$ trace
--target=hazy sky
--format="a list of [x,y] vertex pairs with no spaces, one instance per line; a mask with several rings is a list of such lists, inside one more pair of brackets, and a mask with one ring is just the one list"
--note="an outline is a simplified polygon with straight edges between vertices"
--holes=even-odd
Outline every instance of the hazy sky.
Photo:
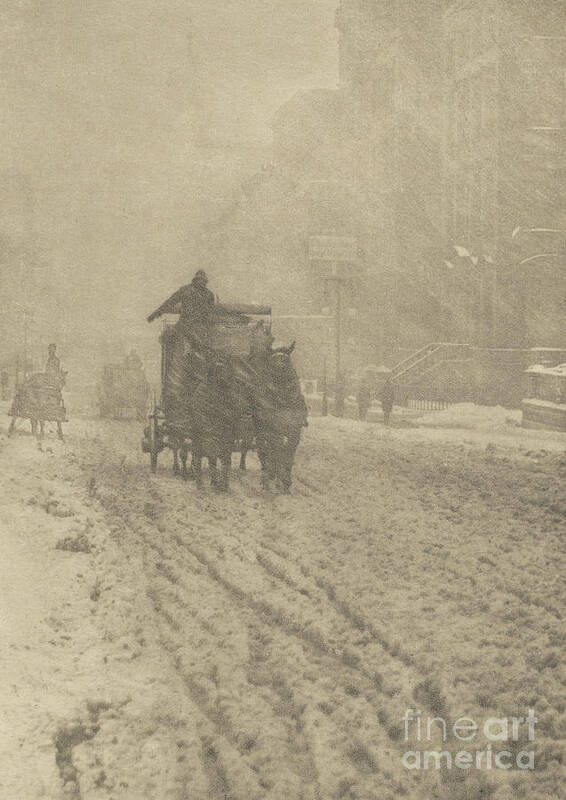
[[2,0],[0,15],[0,168],[20,168],[30,175],[36,196],[36,227],[48,257],[76,300],[77,312],[96,308],[100,297],[134,318],[190,271],[190,237],[203,221],[229,203],[234,185],[262,162],[270,141],[269,121],[276,108],[298,89],[336,83],[337,46],[334,25],[335,0]]

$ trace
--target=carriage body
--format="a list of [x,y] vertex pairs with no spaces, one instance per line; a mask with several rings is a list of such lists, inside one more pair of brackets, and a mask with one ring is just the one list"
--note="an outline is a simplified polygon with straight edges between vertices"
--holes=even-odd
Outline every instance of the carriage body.
[[28,377],[17,387],[9,414],[14,420],[18,418],[36,420],[41,420],[45,422],[66,422],[66,412],[63,402],[61,390],[64,383],[64,376],[54,375],[43,373],[35,373]]
[[[176,455],[179,450],[186,453],[191,451],[191,422],[189,396],[205,378],[206,362],[199,350],[184,339],[175,322],[165,322],[160,336],[161,350],[161,390],[159,398],[155,398],[142,443],[142,451],[150,454],[152,471],[156,470],[158,454],[166,448],[172,449]],[[217,305],[208,335],[207,347],[215,354],[231,360],[244,360],[248,358],[258,337],[269,337],[271,330],[271,307],[258,305]],[[254,448],[251,421],[243,419],[234,439],[232,452],[243,452]]]

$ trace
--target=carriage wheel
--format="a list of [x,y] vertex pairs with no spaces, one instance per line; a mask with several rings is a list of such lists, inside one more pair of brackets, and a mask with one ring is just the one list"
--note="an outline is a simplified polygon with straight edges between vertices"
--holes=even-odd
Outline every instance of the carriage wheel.
[[157,470],[157,457],[159,454],[159,448],[157,424],[157,414],[155,412],[151,415],[149,423],[149,439],[151,459],[151,471],[154,472]]
[[155,406],[153,412],[150,416],[150,429],[149,433],[150,449],[150,464],[151,472],[155,474],[157,467],[158,455],[160,450],[159,443],[159,439],[157,415]]

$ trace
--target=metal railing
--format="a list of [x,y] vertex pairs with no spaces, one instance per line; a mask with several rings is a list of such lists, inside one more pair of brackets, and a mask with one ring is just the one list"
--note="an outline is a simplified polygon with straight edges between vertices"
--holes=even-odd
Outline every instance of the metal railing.
[[443,410],[449,407],[452,404],[446,400],[415,397],[408,397],[406,403],[406,407],[412,410],[425,411],[436,411]]

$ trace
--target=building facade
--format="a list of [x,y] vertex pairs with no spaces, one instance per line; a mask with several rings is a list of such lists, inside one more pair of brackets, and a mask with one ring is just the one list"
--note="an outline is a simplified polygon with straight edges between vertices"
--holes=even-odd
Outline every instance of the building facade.
[[391,362],[431,341],[467,342],[488,347],[559,346],[564,338],[564,168],[564,50],[562,32],[566,15],[561,3],[529,4],[515,0],[340,0],[336,15],[340,51],[338,88],[295,95],[274,118],[272,164],[246,184],[220,226],[214,226],[203,241],[204,256],[234,294],[249,274],[255,274],[259,300],[271,302],[281,315],[334,315],[338,301],[336,283],[328,280],[333,265],[310,257],[309,242],[313,236],[349,237],[356,240],[356,258],[340,267],[344,275],[340,296],[345,357],[353,370],[367,362]]
[[566,14],[563,4],[527,4],[513,0],[480,0],[451,4],[443,13],[443,51],[445,55],[445,95],[443,160],[443,225],[445,242],[464,246],[480,263],[469,267],[478,300],[483,327],[476,336],[484,343],[510,347],[520,345],[558,346],[564,337],[565,262],[563,241],[566,234],[564,171],[566,164],[565,133],[565,52],[563,32]]

